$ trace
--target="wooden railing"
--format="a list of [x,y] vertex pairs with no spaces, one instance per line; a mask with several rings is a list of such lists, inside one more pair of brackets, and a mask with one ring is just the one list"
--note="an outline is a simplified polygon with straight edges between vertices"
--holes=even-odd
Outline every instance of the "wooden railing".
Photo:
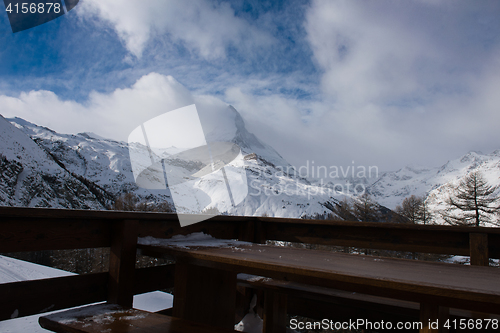
[[24,316],[106,300],[121,304],[130,305],[133,294],[169,288],[173,287],[174,265],[135,269],[135,254],[137,237],[152,236],[166,239],[177,234],[188,234],[194,232],[204,232],[217,238],[232,239],[261,243],[269,240],[401,251],[461,255],[470,255],[472,265],[488,265],[489,258],[500,258],[500,228],[456,227],[379,223],[326,221],[257,217],[218,216],[181,229],[175,214],[157,213],[70,210],[0,207],[0,253],[109,247],[111,251],[109,273],[95,273],[39,280],[0,284],[0,320],[10,319],[13,315]]

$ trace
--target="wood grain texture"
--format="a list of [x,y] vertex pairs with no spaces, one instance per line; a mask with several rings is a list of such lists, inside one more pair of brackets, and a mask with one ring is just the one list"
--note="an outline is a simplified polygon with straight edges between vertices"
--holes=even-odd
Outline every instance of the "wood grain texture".
[[120,305],[126,307],[132,307],[134,291],[134,282],[137,240],[137,229],[138,221],[134,220],[125,220],[123,221],[116,221],[113,226],[112,244],[110,248],[110,253],[108,279],[108,302]]
[[107,290],[107,273],[92,273],[94,274],[78,275],[38,280],[14,282],[4,284],[0,284],[0,320],[8,320],[15,312],[20,317],[82,305],[106,300]]
[[[217,216],[196,224],[181,228],[176,214],[162,213],[73,210],[34,208],[0,207],[0,252],[11,252],[45,250],[100,247],[109,246],[111,222],[126,219],[139,220],[138,237],[149,236],[167,238],[177,234],[186,234],[194,232],[204,232],[217,238],[234,239],[241,237],[247,239],[253,238],[258,243],[267,240],[276,240],[307,243],[416,252],[466,255],[470,254],[469,232],[488,234],[489,258],[500,258],[500,228],[480,228],[423,225],[338,221],[325,221],[279,218],[223,216]],[[252,221],[253,226],[249,228],[247,221]]]
[[39,322],[42,327],[55,332],[66,333],[100,333],[104,332],[113,333],[199,333],[236,332],[233,330],[227,330],[219,328],[214,328],[172,317],[134,309],[129,309],[114,305],[101,304],[89,306],[82,309],[72,310],[47,316],[40,317]]
[[489,253],[488,234],[482,233],[477,233],[473,232],[475,233],[470,233],[470,264],[472,265],[485,266],[489,266]]
[[213,326],[229,329],[234,327],[234,323],[236,302],[236,273],[229,271],[215,269],[177,262],[176,264],[174,290],[174,304],[173,315],[179,318],[206,324]]
[[420,321],[423,325],[422,329],[420,329],[420,333],[445,333],[450,332],[448,328],[444,327],[444,324],[449,317],[449,309],[438,305],[433,303],[421,303],[420,306]]
[[[326,318],[337,321],[355,320],[359,318],[364,318],[371,321],[389,320],[395,323],[399,321],[414,321],[419,319],[419,303],[388,298],[310,285],[243,274],[238,274],[238,282],[239,288],[262,290],[271,290],[286,294],[288,299],[288,313],[294,315],[317,319]],[[450,309],[450,316],[454,318],[474,318],[475,313],[466,310]],[[477,318],[489,318],[483,314]],[[500,319],[500,315],[495,317]]]
[[39,218],[34,219],[29,217],[19,218],[3,217],[3,215],[0,220],[0,253],[31,251],[69,249],[109,247],[111,242],[111,227],[109,222],[104,220],[94,220],[63,218],[61,219]]
[[286,326],[288,321],[287,314],[287,295],[283,293],[277,292],[269,289],[264,292],[264,298],[263,333],[286,333]]
[[[16,310],[19,317],[25,316],[103,301],[107,300],[108,288],[107,290],[108,272],[70,276],[28,281],[23,281],[0,284],[0,293],[2,302],[0,302],[0,320],[9,320]],[[135,280],[134,295],[173,287],[174,281],[174,265],[136,269],[135,274]]]

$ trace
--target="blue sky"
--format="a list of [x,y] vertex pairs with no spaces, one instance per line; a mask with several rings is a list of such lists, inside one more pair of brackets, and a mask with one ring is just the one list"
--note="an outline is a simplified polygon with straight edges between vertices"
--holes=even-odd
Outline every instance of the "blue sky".
[[203,96],[231,104],[241,113],[251,131],[278,150],[291,164],[300,165],[309,159],[324,165],[376,165],[382,170],[394,170],[408,164],[437,166],[472,149],[488,153],[500,147],[500,7],[497,0],[474,2],[464,0],[360,1],[211,1],[207,0],[169,1],[81,0],[79,5],[66,15],[43,25],[12,35],[6,13],[0,16],[0,113],[6,117],[18,116],[61,132],[93,131],[104,136],[122,139],[141,121]]

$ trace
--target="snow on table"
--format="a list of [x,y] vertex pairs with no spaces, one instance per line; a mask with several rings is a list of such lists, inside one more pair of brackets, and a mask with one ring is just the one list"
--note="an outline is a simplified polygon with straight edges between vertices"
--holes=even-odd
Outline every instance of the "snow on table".
[[251,244],[251,243],[234,240],[220,239],[215,238],[202,232],[199,232],[186,235],[177,235],[167,239],[159,238],[155,238],[150,236],[138,238],[138,244],[142,245],[163,246],[183,248],[188,249],[192,247],[232,247],[242,245],[247,245]]

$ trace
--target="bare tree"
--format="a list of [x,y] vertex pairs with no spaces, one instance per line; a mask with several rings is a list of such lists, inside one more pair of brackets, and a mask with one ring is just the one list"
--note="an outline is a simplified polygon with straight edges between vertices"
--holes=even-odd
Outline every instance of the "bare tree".
[[412,196],[405,198],[400,206],[398,205],[395,209],[396,213],[397,213],[405,218],[407,222],[415,224],[417,223],[418,212],[423,201],[421,197],[418,197],[414,195],[410,195]]
[[434,214],[430,209],[428,205],[428,203],[425,197],[422,197],[422,202],[420,207],[418,211],[417,212],[417,222],[425,225],[428,224],[431,224],[434,218]]
[[138,210],[139,199],[135,194],[131,193],[126,193],[117,198],[113,206],[113,210],[128,211],[134,211]]
[[331,214],[330,219],[334,220],[338,220],[353,221],[357,220],[356,216],[354,215],[353,210],[352,201],[346,197],[341,201],[340,201],[334,206],[332,210],[334,214]]
[[161,212],[173,212],[171,205],[167,202],[156,203],[152,202],[148,202],[144,200],[140,200],[139,197],[132,193],[126,193],[121,196],[117,198],[113,206],[113,210],[130,211],[138,211]]
[[432,215],[425,200],[425,196],[418,196],[412,195],[409,197],[405,198],[400,207],[399,205],[395,208],[395,212],[404,218],[404,222],[407,222],[415,224],[420,223],[425,224],[429,224],[431,219],[432,219]]
[[371,199],[370,195],[366,193],[356,198],[356,200],[353,200],[352,209],[353,214],[359,221],[366,222],[378,222],[380,219],[380,213],[377,206]]
[[[467,225],[479,227],[480,225],[488,222],[492,222],[490,218],[490,214],[495,214],[498,210],[497,203],[499,198],[492,195],[498,187],[490,186],[479,171],[474,171],[465,176],[456,187],[454,193],[447,199],[448,208],[443,214],[443,218],[448,224],[455,225]],[[459,210],[458,214],[455,210]]]

